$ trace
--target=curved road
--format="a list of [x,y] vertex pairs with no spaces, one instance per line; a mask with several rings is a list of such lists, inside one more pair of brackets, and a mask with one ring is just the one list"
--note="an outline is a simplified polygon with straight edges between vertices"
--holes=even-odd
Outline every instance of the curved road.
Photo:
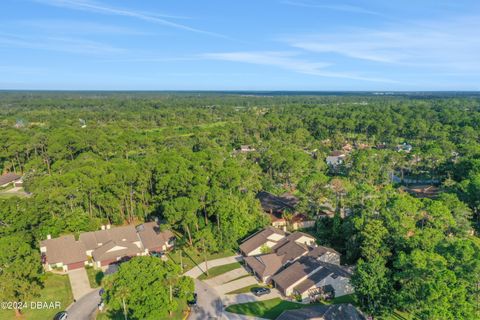
[[99,289],[97,289],[84,296],[80,299],[71,305],[67,308],[68,316],[68,320],[89,320],[94,319],[94,316],[101,299],[100,300]]

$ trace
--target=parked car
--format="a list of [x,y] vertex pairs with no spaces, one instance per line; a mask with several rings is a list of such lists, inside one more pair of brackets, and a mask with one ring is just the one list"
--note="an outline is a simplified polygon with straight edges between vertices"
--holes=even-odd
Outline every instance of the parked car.
[[268,288],[264,288],[258,287],[257,288],[253,288],[252,291],[253,294],[259,297],[260,296],[267,294],[268,294],[272,291]]
[[164,253],[162,252],[151,252],[151,256],[157,257],[160,258],[164,256]]
[[188,303],[189,306],[196,306],[197,304],[197,293],[194,293],[193,295],[193,299],[190,301]]
[[64,320],[68,319],[68,313],[67,311],[63,311],[58,313],[54,316],[54,318],[52,319],[57,320]]

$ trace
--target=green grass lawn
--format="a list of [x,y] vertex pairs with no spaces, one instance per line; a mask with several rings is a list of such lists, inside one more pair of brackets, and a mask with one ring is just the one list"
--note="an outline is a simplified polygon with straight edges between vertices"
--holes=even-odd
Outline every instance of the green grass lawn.
[[233,305],[226,308],[226,311],[234,313],[255,316],[268,319],[276,319],[282,312],[286,310],[299,309],[305,307],[305,305],[298,303],[283,300],[279,298],[276,298],[268,300],[248,303]]
[[252,285],[242,288],[226,293],[227,294],[237,294],[246,293],[250,293],[253,288],[263,288],[268,287],[268,286],[257,284],[253,284],[255,285]]
[[[184,267],[184,272],[185,272],[191,269],[196,265],[204,262],[204,258],[203,254],[193,249],[178,249],[167,254],[169,258],[173,260],[175,263],[180,264],[181,259]],[[231,250],[221,251],[223,252],[213,253],[207,254],[207,260],[212,260],[230,256],[235,255],[235,252]],[[180,256],[180,251],[182,253]]]
[[199,280],[203,280],[207,279],[212,278],[230,271],[241,267],[241,264],[237,262],[220,266],[213,267],[208,269],[208,275],[204,273],[198,277]]
[[95,288],[99,287],[104,276],[104,273],[100,270],[95,269],[91,267],[86,267],[86,269],[90,284],[91,288]]
[[[39,310],[27,309],[23,310],[23,317],[19,319],[38,320],[44,320],[53,319],[55,314],[66,309],[73,301],[73,297],[68,277],[67,275],[60,275],[49,273],[47,273],[45,278],[44,287],[40,292],[39,297],[34,298],[30,301],[51,302],[60,301],[60,309],[43,309]],[[0,310],[0,319],[4,320],[13,319],[17,319],[13,310]]]

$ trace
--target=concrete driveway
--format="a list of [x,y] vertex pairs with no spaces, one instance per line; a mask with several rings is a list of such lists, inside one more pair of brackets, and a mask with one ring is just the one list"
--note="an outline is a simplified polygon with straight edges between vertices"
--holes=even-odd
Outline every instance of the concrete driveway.
[[74,303],[67,309],[68,313],[68,320],[89,320],[94,319],[98,306],[100,302],[101,298],[99,294],[100,289],[95,289],[89,293],[78,300]]
[[68,271],[68,275],[72,290],[74,299],[77,300],[88,294],[93,290],[90,285],[86,270],[85,268],[81,268],[74,270]]
[[249,276],[240,279],[229,282],[226,283],[216,287],[215,288],[219,294],[224,294],[252,285],[258,284],[258,281],[253,276]]
[[233,280],[240,278],[240,277],[248,275],[248,272],[242,267],[235,269],[220,275],[204,281],[211,286],[219,286]]
[[272,288],[270,293],[269,294],[258,297],[256,296],[252,293],[246,293],[240,294],[226,295],[222,296],[222,300],[224,305],[227,306],[235,304],[238,304],[251,302],[269,300],[275,298],[280,298],[282,297],[280,293],[277,289],[273,288]]

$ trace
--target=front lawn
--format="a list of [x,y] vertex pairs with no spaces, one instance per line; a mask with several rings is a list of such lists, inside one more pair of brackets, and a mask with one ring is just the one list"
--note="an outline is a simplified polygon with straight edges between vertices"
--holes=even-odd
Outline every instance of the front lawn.
[[237,262],[229,264],[213,267],[208,269],[208,277],[206,273],[201,274],[198,278],[199,280],[203,280],[207,279],[212,278],[230,271],[241,267],[241,264]]
[[283,300],[279,298],[275,298],[269,300],[254,302],[232,305],[226,308],[226,311],[233,313],[242,314],[251,316],[255,316],[267,319],[276,319],[282,312],[286,310],[299,309],[305,307],[306,305],[298,303]]
[[86,269],[91,288],[98,288],[101,284],[101,282],[104,276],[104,274],[101,270],[95,269],[91,267],[86,267]]
[[[167,256],[171,259],[177,264],[180,264],[180,261],[182,261],[184,269],[182,270],[185,272],[193,268],[194,266],[204,262],[204,255],[196,250],[191,248],[184,249],[178,249],[168,253]],[[226,257],[231,256],[236,254],[233,250],[221,251],[223,252],[211,253],[207,254],[207,260],[212,260]]]
[[[23,319],[34,320],[40,320],[53,319],[56,313],[63,311],[73,302],[73,297],[69,280],[67,275],[61,275],[50,273],[45,274],[44,288],[40,291],[40,295],[28,302],[29,308],[31,301],[46,302],[53,302],[60,301],[60,309],[27,309],[23,310]],[[12,319],[16,319],[14,310],[0,310],[0,319],[4,320]]]

